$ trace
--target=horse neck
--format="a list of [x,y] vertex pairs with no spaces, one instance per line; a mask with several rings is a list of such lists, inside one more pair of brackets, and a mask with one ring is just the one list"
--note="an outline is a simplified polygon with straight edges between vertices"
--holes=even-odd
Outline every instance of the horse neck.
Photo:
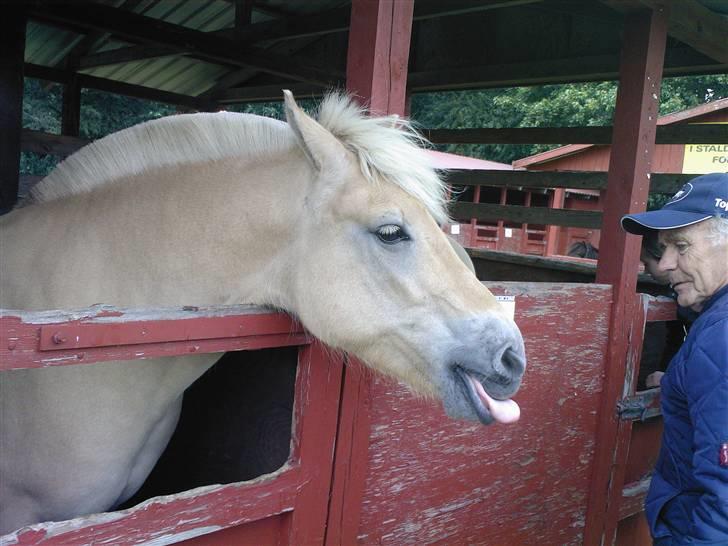
[[[287,250],[295,233],[296,218],[302,210],[308,168],[289,154],[274,161],[254,163],[234,159],[164,168],[114,182],[91,192],[19,210],[11,228],[4,235],[11,246],[13,241],[23,239],[45,262],[39,267],[30,263],[23,244],[9,249],[10,261],[18,265],[12,275],[19,306],[35,309],[56,308],[80,308],[100,302],[122,307],[140,307],[229,304],[240,303],[286,307],[285,274],[289,269]],[[32,290],[32,286],[47,286],[45,291]],[[58,225],[75,227],[59,231]]]
[[194,248],[196,256],[192,257],[199,275],[209,275],[211,282],[191,282],[196,287],[211,291],[198,296],[213,298],[211,302],[234,303],[286,306],[285,277],[295,264],[289,263],[289,249],[296,234],[297,219],[302,212],[307,177],[310,170],[300,154],[284,154],[275,160],[256,163],[234,159],[170,170],[168,178],[160,187],[159,199],[181,191],[188,197],[177,201],[178,209],[159,221],[169,225],[174,225],[173,217],[179,215],[185,219],[184,229],[172,236],[178,245]]

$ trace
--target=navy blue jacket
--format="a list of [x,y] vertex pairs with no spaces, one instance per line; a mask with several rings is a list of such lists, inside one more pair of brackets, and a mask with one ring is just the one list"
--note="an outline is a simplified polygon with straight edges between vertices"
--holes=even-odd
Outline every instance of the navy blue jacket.
[[706,304],[691,329],[682,347],[671,361],[661,381],[661,403],[664,422],[662,445],[646,501],[646,514],[655,543],[660,546],[705,545],[728,546],[728,466],[721,465],[720,454],[722,446],[728,442],[728,286],[718,291]]

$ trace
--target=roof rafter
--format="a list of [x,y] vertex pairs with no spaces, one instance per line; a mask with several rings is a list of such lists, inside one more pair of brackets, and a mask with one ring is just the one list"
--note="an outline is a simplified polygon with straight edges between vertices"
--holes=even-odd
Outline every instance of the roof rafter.
[[[593,56],[561,58],[529,63],[496,64],[446,70],[411,72],[408,79],[408,87],[413,92],[435,91],[443,89],[461,89],[507,87],[515,85],[536,85],[615,80],[619,77],[619,59],[617,54]],[[664,75],[686,74],[685,66],[690,66],[690,71],[695,74],[722,73],[728,72],[728,63],[705,62],[706,57],[685,46],[666,50]]]
[[[345,6],[319,14],[300,16],[280,17],[276,19],[248,25],[235,30],[225,29],[209,33],[208,34],[233,40],[240,46],[253,44],[262,40],[292,39],[322,35],[349,30],[350,6]],[[483,0],[476,4],[469,0],[450,0],[447,4],[437,0],[417,0],[413,17],[414,21],[438,17],[449,16],[500,8],[539,3],[544,0]],[[131,46],[115,50],[115,56],[108,52],[103,52],[85,57],[80,64],[83,68],[88,68],[121,62],[128,62],[180,53],[171,46],[166,52],[159,48],[146,48],[142,46]],[[259,9],[258,5],[254,3],[254,8]]]
[[722,63],[728,63],[728,18],[722,17],[702,5],[696,0],[602,0],[602,2],[619,11],[628,12],[646,8],[655,9],[668,8],[668,34],[707,56]]
[[146,16],[119,10],[99,4],[42,4],[36,1],[28,6],[29,17],[62,26],[67,25],[111,33],[128,41],[169,47],[171,53],[184,53],[214,63],[253,68],[259,71],[283,76],[297,80],[327,86],[331,81],[343,80],[343,74],[302,63],[289,58],[271,55],[262,50],[252,50],[241,45],[239,41],[222,38],[214,33],[208,33],[192,30]]

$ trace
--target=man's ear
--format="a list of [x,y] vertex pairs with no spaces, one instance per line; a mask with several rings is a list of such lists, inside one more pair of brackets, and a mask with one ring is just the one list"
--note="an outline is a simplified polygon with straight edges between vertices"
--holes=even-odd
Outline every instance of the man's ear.
[[284,104],[287,121],[297,138],[299,145],[314,169],[319,172],[335,172],[346,167],[346,150],[340,141],[331,133],[303,111],[296,103],[292,94],[289,90],[284,90]]

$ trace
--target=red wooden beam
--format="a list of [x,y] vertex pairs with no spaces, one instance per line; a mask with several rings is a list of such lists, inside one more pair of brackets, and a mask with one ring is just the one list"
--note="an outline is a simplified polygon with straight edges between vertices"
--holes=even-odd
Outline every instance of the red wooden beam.
[[346,77],[348,91],[356,95],[377,114],[405,114],[407,70],[414,0],[353,0],[352,5]]
[[311,339],[294,319],[287,315],[245,306],[200,309],[122,310],[105,305],[73,313],[59,312],[30,312],[3,310],[0,314],[0,370],[49,367],[62,365],[89,364],[94,362],[175,356],[193,353],[201,353],[309,344]]
[[655,134],[666,39],[667,18],[665,10],[635,12],[626,17],[614,127],[603,219],[601,251],[597,271],[597,282],[612,284],[615,290],[610,323],[610,345],[607,357],[607,372],[599,415],[599,425],[584,537],[584,545],[611,545],[615,536],[626,458],[625,447],[619,440],[619,422],[615,406],[624,393],[628,349],[635,325],[634,318],[638,308],[638,298],[635,294],[641,239],[626,234],[619,226],[622,215],[645,210],[648,195],[650,166],[655,144]]

